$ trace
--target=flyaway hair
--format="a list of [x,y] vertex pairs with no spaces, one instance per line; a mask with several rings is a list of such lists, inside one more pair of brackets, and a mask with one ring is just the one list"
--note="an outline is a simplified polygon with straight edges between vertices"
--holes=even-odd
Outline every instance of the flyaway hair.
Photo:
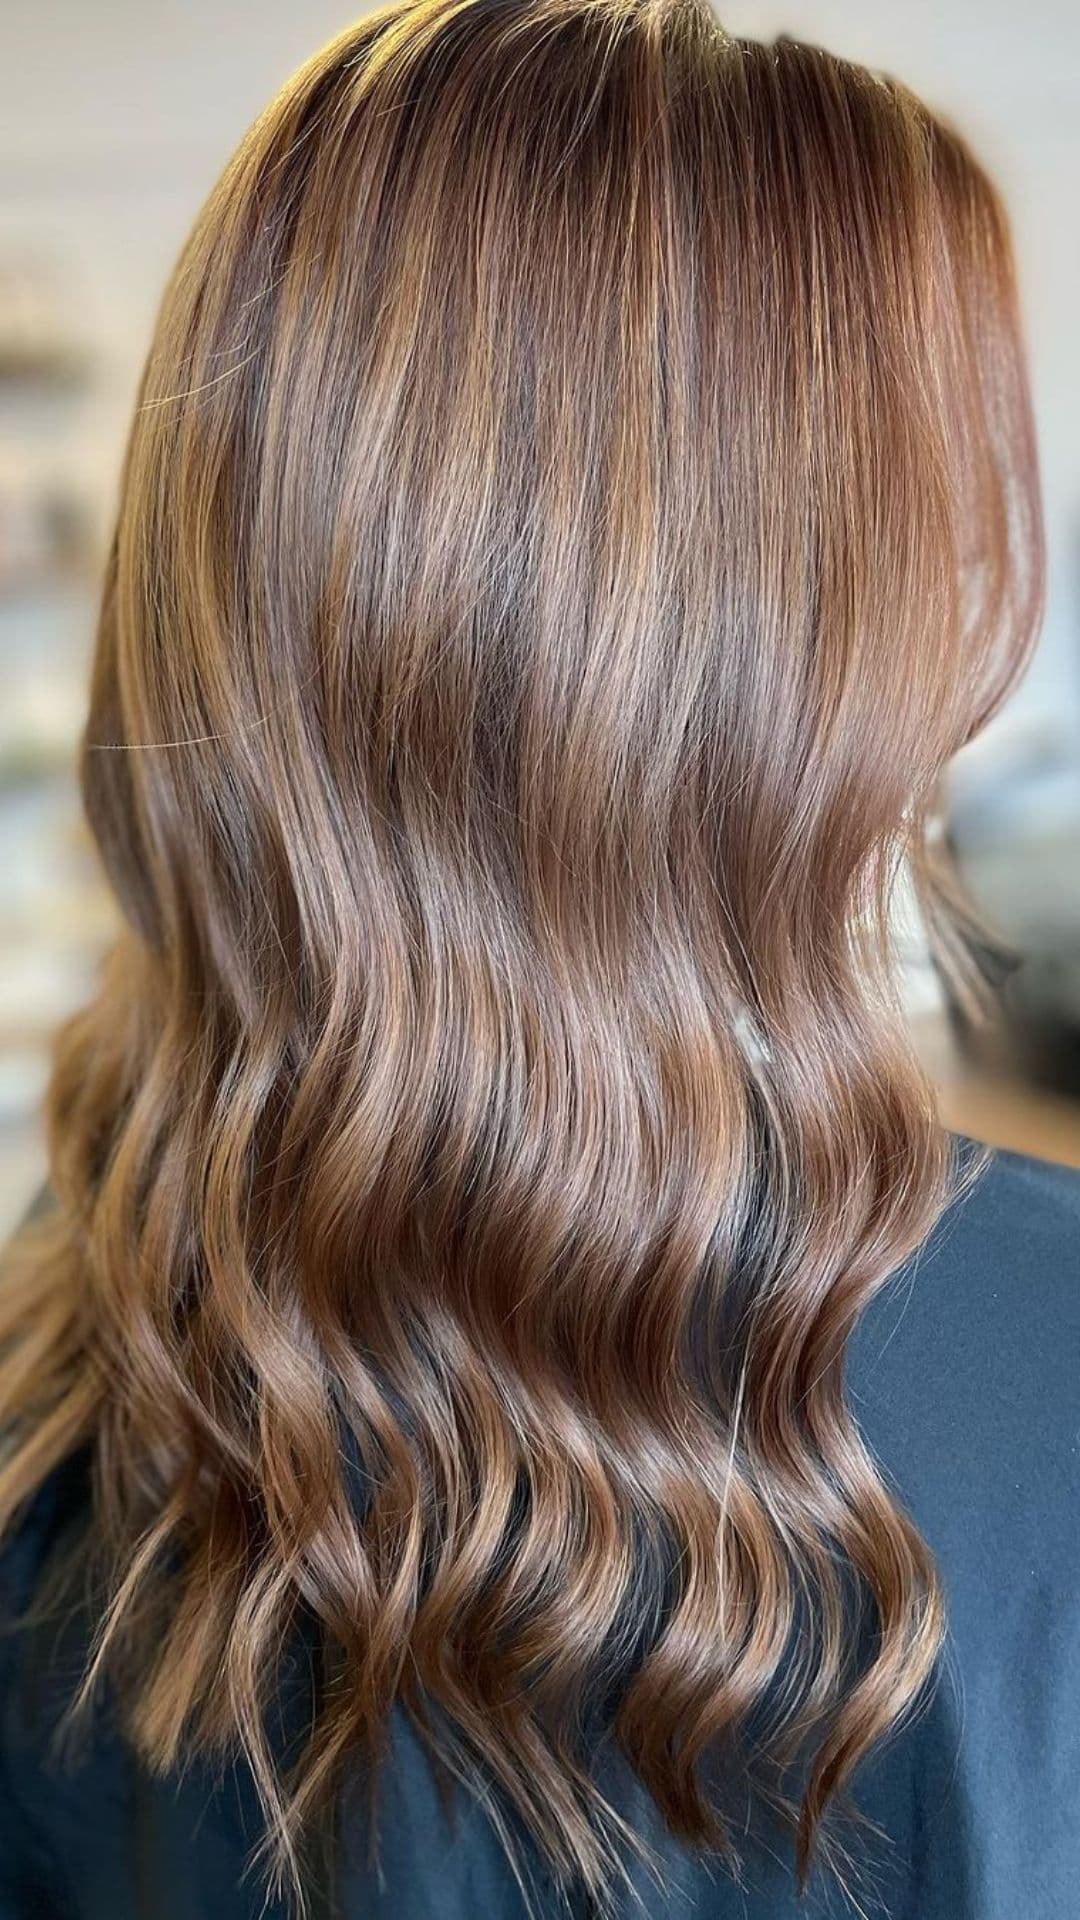
[[[560,1883],[607,1898],[632,1843],[591,1762],[603,1729],[682,1841],[725,1850],[733,1820],[712,1779],[751,1746],[781,1799],[793,1779],[799,1873],[859,1760],[916,1702],[934,1667],[943,1624],[930,1554],[874,1467],[843,1396],[844,1347],[862,1307],[926,1237],[953,1190],[951,1149],[904,1030],[889,921],[897,874],[912,872],[935,937],[950,942],[929,826],[942,767],[1000,703],[1031,647],[1041,590],[1039,500],[1008,237],[998,198],[960,140],[900,86],[787,39],[766,48],[729,37],[699,0],[421,0],[368,15],[298,72],[248,133],[201,214],[168,286],[138,398],[103,595],[83,764],[86,810],[125,920],[95,999],[60,1035],[49,1100],[52,1211],[18,1238],[0,1294],[1,1511],[10,1520],[60,1460],[88,1448],[109,1597],[86,1683],[118,1673],[130,1737],[154,1768],[239,1749],[252,1765],[278,1870],[299,1882],[304,1835],[354,1763],[376,1775],[392,1706],[412,1713],[441,1761],[533,1840]],[[305,1748],[283,1772],[267,1726],[284,1650],[302,1619],[318,1630],[326,1678]]]

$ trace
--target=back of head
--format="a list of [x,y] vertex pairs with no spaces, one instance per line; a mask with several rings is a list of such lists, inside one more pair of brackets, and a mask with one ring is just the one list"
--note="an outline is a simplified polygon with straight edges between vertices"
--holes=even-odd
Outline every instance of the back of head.
[[[3,1402],[13,1435],[0,1486],[9,1513],[74,1446],[92,1445],[114,1597],[97,1660],[130,1663],[133,1737],[156,1764],[239,1738],[253,1762],[280,1862],[354,1750],[376,1755],[392,1703],[413,1707],[441,1755],[526,1823],[559,1874],[602,1892],[619,1868],[620,1826],[589,1769],[596,1704],[672,1829],[696,1845],[722,1842],[724,1809],[702,1784],[709,1759],[749,1726],[777,1769],[803,1768],[797,1847],[804,1865],[826,1801],[923,1686],[941,1630],[930,1558],[868,1459],[842,1398],[843,1349],[860,1307],[926,1234],[949,1192],[949,1148],[903,1034],[888,934],[890,892],[905,857],[940,921],[925,825],[942,765],[997,705],[1029,647],[1039,599],[1039,513],[1007,236],[995,195],[959,140],[900,87],[789,40],[767,48],[728,38],[698,0],[416,0],[367,17],[297,74],[249,133],[202,213],[168,288],[139,398],[105,588],[84,761],[86,806],[127,921],[96,1000],[61,1037],[51,1097],[55,1214],[23,1247],[5,1301]],[[290,1788],[277,1778],[263,1719],[282,1644],[302,1610],[317,1618],[335,1675]]]

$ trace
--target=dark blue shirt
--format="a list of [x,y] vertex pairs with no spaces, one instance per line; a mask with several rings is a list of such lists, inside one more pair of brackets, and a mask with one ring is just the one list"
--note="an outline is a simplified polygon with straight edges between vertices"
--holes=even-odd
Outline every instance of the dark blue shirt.
[[[849,1888],[867,1915],[895,1920],[1068,1920],[1080,1907],[1080,1174],[998,1153],[972,1191],[952,1207],[919,1255],[870,1307],[851,1344],[850,1400],[865,1434],[935,1553],[945,1586],[950,1633],[938,1683],[924,1712],[864,1767],[855,1796],[867,1823],[851,1830]],[[49,1735],[84,1654],[85,1625],[70,1615],[12,1628],[53,1548],[86,1522],[86,1467],[77,1459],[50,1478],[0,1557],[0,1606],[9,1628],[0,1638],[0,1920],[275,1920],[280,1911],[244,1865],[260,1828],[251,1783],[238,1768],[217,1779],[199,1766],[180,1779],[150,1779],[103,1714],[73,1769],[52,1758]],[[311,1920],[524,1920],[530,1909],[482,1806],[464,1803],[448,1817],[417,1737],[400,1721],[382,1782],[378,1867],[369,1862],[362,1805],[342,1813],[336,1866],[311,1865]],[[643,1874],[618,1913],[703,1920],[791,1920],[856,1912],[835,1882],[819,1877],[801,1903],[793,1887],[789,1843],[764,1831],[747,1846],[741,1883],[667,1839],[630,1778],[617,1783],[624,1808],[663,1852],[664,1890]],[[533,1920],[585,1920],[587,1904],[560,1899],[526,1852]]]

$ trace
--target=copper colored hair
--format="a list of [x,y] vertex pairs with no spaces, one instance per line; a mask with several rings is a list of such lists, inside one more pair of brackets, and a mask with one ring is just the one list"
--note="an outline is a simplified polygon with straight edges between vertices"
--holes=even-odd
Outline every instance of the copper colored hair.
[[[727,36],[699,0],[419,0],[367,16],[298,72],[251,129],[201,213],[167,289],[139,395],[104,588],[83,765],[86,810],[125,921],[94,1001],[60,1036],[50,1096],[52,1212],[18,1239],[2,1294],[3,1512],[11,1519],[58,1461],[86,1447],[110,1592],[86,1679],[122,1670],[129,1736],[155,1769],[238,1747],[252,1764],[278,1869],[301,1882],[302,1837],[353,1761],[375,1773],[395,1703],[510,1835],[523,1827],[560,1881],[606,1897],[634,1840],[593,1765],[601,1723],[682,1841],[724,1849],[732,1826],[712,1761],[753,1744],[772,1783],[794,1779],[799,1872],[858,1761],[919,1699],[940,1647],[942,1607],[928,1550],[875,1466],[844,1399],[844,1347],[864,1304],[925,1238],[953,1191],[954,1161],[902,1021],[889,907],[899,871],[914,872],[929,924],[949,943],[928,828],[942,767],[1003,698],[1032,641],[1040,593],[1039,511],[1008,238],[998,198],[962,143],[900,86],[787,39],[765,48]],[[283,1652],[302,1617],[317,1624],[327,1675],[303,1752],[284,1773],[267,1725]]]

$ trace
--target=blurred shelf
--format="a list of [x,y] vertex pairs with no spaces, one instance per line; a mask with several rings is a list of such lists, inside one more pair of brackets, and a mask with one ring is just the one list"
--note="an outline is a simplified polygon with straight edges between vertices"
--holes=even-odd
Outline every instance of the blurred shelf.
[[998,1072],[975,1067],[959,1054],[944,1014],[919,1016],[911,1021],[917,1051],[938,1090],[942,1117],[948,1127],[995,1146],[1080,1168],[1080,1102],[1035,1088],[1003,1067]]

